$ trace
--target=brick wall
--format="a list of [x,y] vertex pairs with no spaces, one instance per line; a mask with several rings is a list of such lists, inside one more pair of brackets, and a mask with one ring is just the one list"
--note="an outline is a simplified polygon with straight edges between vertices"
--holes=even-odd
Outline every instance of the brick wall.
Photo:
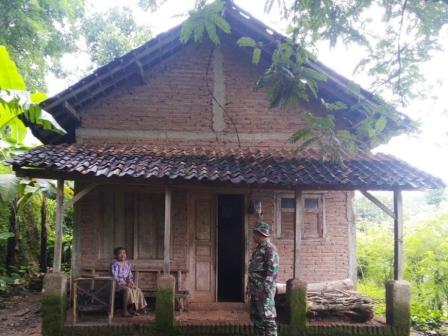
[[135,86],[116,89],[112,95],[100,101],[82,112],[82,127],[129,130],[175,130],[192,131],[209,130],[211,125],[211,98],[207,92],[204,78],[207,53],[204,48],[186,48],[184,53],[170,58],[155,68],[147,74],[148,85],[135,82]]
[[[348,252],[348,222],[346,214],[346,201],[347,197],[345,192],[326,192],[324,195],[325,199],[326,233],[322,239],[305,239],[301,240],[300,268],[299,272],[301,279],[307,282],[319,282],[347,278],[349,275]],[[279,282],[285,282],[293,276],[294,250],[293,232],[291,227],[286,231],[282,229],[282,237],[272,239],[278,250],[280,258]],[[261,201],[263,210],[263,220],[267,222],[271,225],[271,231],[275,231],[276,227],[275,212],[274,208],[275,200],[272,191],[264,191],[260,190],[253,193],[253,198]],[[252,227],[257,219],[253,214],[248,217],[249,227],[249,237],[251,242]],[[251,243],[251,249],[254,243]]]
[[[321,239],[305,239],[301,242],[300,267],[300,277],[307,282],[317,282],[347,278],[349,274],[348,252],[348,223],[346,213],[346,203],[347,197],[345,192],[325,192],[326,235]],[[77,205],[78,231],[80,236],[79,245],[79,257],[80,268],[95,265],[102,267],[107,267],[109,261],[98,259],[98,243],[100,238],[98,218],[96,216],[97,192],[93,191],[81,200]],[[173,242],[173,260],[172,264],[174,268],[186,269],[188,264],[188,247],[187,208],[186,191],[173,191]],[[280,258],[279,282],[285,282],[293,276],[294,248],[293,233],[292,229],[282,230],[282,238],[277,238],[273,232],[272,242],[278,247]],[[244,190],[250,197],[262,201],[263,219],[271,225],[271,232],[275,231],[278,224],[275,219],[275,193],[269,190]],[[254,245],[252,241],[252,229],[256,219],[255,215],[246,214],[248,226],[247,236],[248,258]],[[155,279],[153,275],[144,275],[139,279],[144,287],[153,287]],[[184,289],[189,280],[184,276],[183,283]],[[214,189],[216,194],[220,193],[220,189]],[[133,263],[140,265],[138,260]]]
[[[213,100],[208,90],[213,90],[214,78],[211,64],[207,75],[207,65],[210,60],[211,45],[203,44],[185,47],[181,52],[170,57],[147,73],[147,84],[143,85],[139,82],[118,88],[109,96],[81,111],[82,129],[100,129],[118,131],[136,131],[145,133],[158,132],[159,136],[145,137],[130,137],[128,132],[113,135],[101,134],[91,134],[87,136],[78,136],[79,141],[94,143],[132,143],[177,146],[217,146],[235,147],[237,143],[236,131],[241,135],[242,146],[273,147],[291,147],[285,140],[302,125],[299,112],[280,108],[271,109],[264,90],[255,91],[254,86],[257,79],[262,72],[262,67],[253,65],[247,55],[239,48],[231,44],[224,43],[222,47],[224,80],[225,85],[224,118],[225,126],[223,132],[213,132]],[[166,139],[165,132],[200,133],[193,138],[176,135]],[[283,137],[257,137],[257,135],[283,134]]]

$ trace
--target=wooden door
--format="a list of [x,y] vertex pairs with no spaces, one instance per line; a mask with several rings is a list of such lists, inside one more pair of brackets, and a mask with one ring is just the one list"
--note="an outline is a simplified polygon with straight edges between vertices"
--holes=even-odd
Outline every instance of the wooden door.
[[213,195],[209,194],[191,194],[189,205],[190,245],[190,263],[191,285],[192,302],[214,302],[216,298],[215,289],[215,234],[215,203]]

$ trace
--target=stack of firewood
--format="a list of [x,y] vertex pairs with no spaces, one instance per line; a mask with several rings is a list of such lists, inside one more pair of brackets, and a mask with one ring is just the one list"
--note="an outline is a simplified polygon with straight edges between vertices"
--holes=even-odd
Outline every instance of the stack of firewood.
[[[347,320],[355,322],[365,322],[371,320],[374,315],[373,307],[371,300],[354,291],[353,282],[349,279],[346,280],[318,283],[307,284],[307,308],[309,317],[315,319],[324,319],[328,318],[340,320]],[[278,287],[278,296],[284,295],[284,286]],[[280,296],[280,301],[283,301]]]

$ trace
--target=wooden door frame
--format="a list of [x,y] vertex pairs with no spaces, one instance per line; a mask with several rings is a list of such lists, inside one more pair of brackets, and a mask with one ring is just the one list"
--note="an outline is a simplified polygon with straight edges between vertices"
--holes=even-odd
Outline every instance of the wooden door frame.
[[225,190],[221,192],[217,192],[213,193],[215,201],[215,236],[215,302],[218,302],[218,278],[219,274],[218,263],[218,247],[219,239],[218,235],[219,215],[219,195],[238,195],[242,196],[242,214],[243,218],[242,222],[243,226],[241,234],[243,235],[243,242],[241,248],[244,248],[243,254],[243,258],[242,262],[243,266],[242,279],[242,302],[246,302],[246,288],[245,284],[247,283],[247,269],[249,260],[248,247],[248,217],[246,214],[246,206],[248,202],[249,193],[247,191],[235,190]]
[[[206,197],[209,198],[212,204],[210,209],[211,213],[210,220],[211,220],[210,227],[211,230],[216,230],[216,202],[215,193],[211,190],[206,190],[198,192],[197,190],[191,190],[187,192],[187,231],[188,237],[187,241],[188,251],[188,261],[189,275],[190,273],[188,284],[190,291],[194,299],[194,294],[196,286],[196,272],[195,274],[197,260],[196,255],[196,237],[195,239],[196,231],[196,207],[195,202],[202,197]],[[217,292],[216,287],[216,252],[215,248],[216,244],[216,232],[212,232],[211,236],[212,242],[215,246],[211,246],[210,252],[215,254],[210,257],[214,264],[211,271],[211,276],[215,277],[211,282],[214,287],[212,290],[212,302],[216,302]]]

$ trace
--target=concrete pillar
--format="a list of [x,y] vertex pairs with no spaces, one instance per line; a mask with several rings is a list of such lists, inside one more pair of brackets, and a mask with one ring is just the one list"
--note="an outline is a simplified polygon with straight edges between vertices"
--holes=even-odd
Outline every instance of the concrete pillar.
[[160,332],[165,332],[170,330],[174,327],[175,315],[174,317],[175,309],[175,278],[171,275],[164,274],[159,277],[158,280],[156,298],[156,306],[155,313],[156,329]]
[[286,296],[287,294],[288,317],[288,321],[290,332],[298,335],[303,333],[305,329],[306,325],[306,313],[307,309],[306,305],[306,283],[296,279],[291,279],[287,281],[287,289]]
[[67,278],[64,273],[57,272],[53,273],[49,273],[44,277],[43,284],[42,313],[42,336],[58,336],[62,335],[62,330],[65,322],[67,301]]
[[410,303],[411,297],[410,286],[408,282],[402,280],[400,281],[390,281],[386,283],[386,320],[388,324],[394,327],[398,327],[403,328],[410,330],[411,321],[410,316]]

